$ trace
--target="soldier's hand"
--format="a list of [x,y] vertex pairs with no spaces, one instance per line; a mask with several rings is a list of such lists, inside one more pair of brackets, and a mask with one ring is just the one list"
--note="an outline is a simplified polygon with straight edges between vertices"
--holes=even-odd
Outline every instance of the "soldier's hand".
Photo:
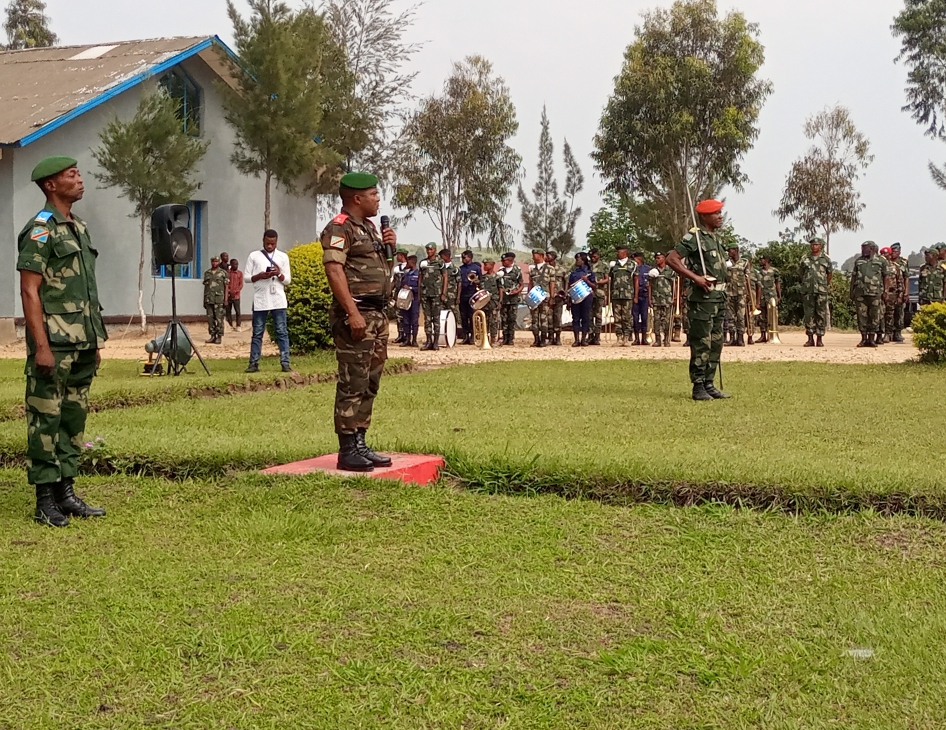
[[712,290],[712,283],[702,276],[698,276],[692,281],[698,286],[708,292]]
[[43,377],[51,377],[55,371],[55,358],[51,350],[48,346],[42,349],[37,348],[34,360],[38,371]]
[[385,228],[382,232],[382,239],[384,243],[392,246],[396,246],[397,241],[397,237],[396,233],[393,229],[389,228]]
[[349,316],[348,321],[353,340],[359,342],[365,338],[367,326],[364,318],[360,312],[357,312]]

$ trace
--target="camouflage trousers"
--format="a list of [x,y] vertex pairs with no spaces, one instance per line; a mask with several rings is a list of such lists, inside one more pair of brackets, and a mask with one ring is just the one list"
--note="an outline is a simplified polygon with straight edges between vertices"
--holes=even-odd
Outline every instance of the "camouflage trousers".
[[424,330],[428,342],[438,342],[440,334],[440,319],[442,304],[439,297],[430,297],[424,296],[421,301],[421,306],[424,316]]
[[334,305],[330,312],[330,324],[333,336],[338,364],[338,377],[334,410],[334,421],[336,434],[352,435],[359,429],[368,429],[371,424],[373,404],[379,390],[382,373],[387,357],[388,334],[389,320],[382,311],[366,311],[361,313],[367,324],[365,338],[356,342],[353,338],[343,310]]
[[730,324],[729,323],[730,332],[734,332],[738,335],[743,335],[746,330],[746,325],[747,301],[745,295],[729,295],[727,298],[727,311]]
[[597,336],[601,334],[603,321],[603,311],[605,306],[606,298],[603,296],[594,296],[592,304],[591,325],[591,334]]
[[487,320],[487,329],[491,345],[498,342],[500,326],[500,307],[496,302],[491,302],[485,306],[483,310]]
[[723,323],[726,301],[701,301],[688,303],[689,330],[688,335],[691,352],[689,371],[691,383],[715,381],[723,345]]
[[218,304],[205,304],[205,310],[207,315],[208,329],[210,337],[222,337],[224,333],[225,307],[223,303]]
[[902,331],[905,327],[905,322],[906,306],[902,301],[895,305],[894,324],[895,331]]
[[519,301],[518,297],[510,297],[503,300],[500,309],[500,320],[504,336],[510,340],[514,340],[517,324]]
[[653,305],[653,329],[656,340],[658,343],[662,341],[669,342],[671,337],[671,326],[672,322],[671,309],[671,305]]
[[861,295],[854,297],[859,331],[863,333],[878,333],[883,331],[883,304],[880,296]]
[[562,331],[562,318],[565,305],[565,300],[557,296],[551,305],[551,323],[552,331],[557,334]]
[[29,484],[49,484],[77,475],[79,454],[82,446],[88,408],[88,396],[91,383],[96,373],[97,350],[54,351],[56,369],[51,377],[41,375],[35,365],[35,356],[28,356],[26,364],[26,408],[28,428],[27,449],[27,476]]
[[803,312],[806,334],[810,336],[824,336],[826,329],[828,317],[828,296],[825,292],[824,294],[807,294],[803,295]]
[[896,305],[892,303],[883,303],[883,331],[887,336],[892,336],[895,330],[896,309]]
[[633,334],[633,300],[629,299],[614,299],[612,302],[615,335],[619,338],[623,337],[630,338]]
[[547,300],[531,311],[531,329],[534,335],[549,335],[553,332],[551,329],[552,323],[551,307]]

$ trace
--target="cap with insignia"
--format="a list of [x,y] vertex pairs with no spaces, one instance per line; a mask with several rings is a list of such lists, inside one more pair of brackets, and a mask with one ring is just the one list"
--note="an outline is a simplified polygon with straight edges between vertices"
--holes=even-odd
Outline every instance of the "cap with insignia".
[[435,243],[431,242],[425,245],[425,250],[435,250],[437,249],[437,245]]
[[892,250],[901,250],[901,245],[899,242],[895,242],[891,247]]
[[378,183],[378,178],[374,175],[368,173],[352,172],[343,176],[340,181],[340,187],[356,190],[365,190],[377,187]]
[[404,248],[397,248],[396,250],[396,254],[402,254],[406,255],[408,254],[408,250]]
[[825,243],[824,239],[820,236],[816,236],[809,239],[809,244],[814,244],[816,243],[824,245]]
[[545,250],[538,248],[533,248],[532,250],[532,254],[540,254],[544,255],[546,252]]
[[77,167],[78,163],[76,159],[70,157],[60,156],[52,156],[44,159],[36,165],[32,173],[31,181],[36,182],[48,178],[73,167]]
[[721,211],[724,206],[723,202],[714,199],[702,200],[697,204],[695,209],[698,214],[705,215],[713,214]]
[[514,259],[516,258],[516,254],[512,252],[505,252],[500,256],[501,260],[503,260],[509,258]]
[[946,249],[946,243],[940,242],[936,244],[932,247],[936,250],[939,250]]
[[558,253],[554,248],[549,247],[546,251],[545,253],[548,255],[553,255],[551,256],[557,257]]

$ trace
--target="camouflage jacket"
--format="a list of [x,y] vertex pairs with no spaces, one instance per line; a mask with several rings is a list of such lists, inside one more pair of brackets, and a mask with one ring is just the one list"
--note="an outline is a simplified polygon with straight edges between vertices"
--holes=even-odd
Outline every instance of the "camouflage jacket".
[[902,278],[902,270],[899,265],[883,257],[885,263],[884,286],[884,293],[891,295],[902,294],[903,289]]
[[731,297],[741,296],[744,297],[747,295],[747,278],[751,273],[751,266],[748,260],[744,258],[740,258],[729,267],[729,279],[727,283],[727,295]]
[[870,297],[880,297],[884,290],[884,279],[889,262],[878,255],[868,257],[859,256],[854,263],[851,279],[851,294],[855,297],[865,296]]
[[358,220],[344,210],[326,226],[321,236],[324,263],[337,263],[342,265],[352,297],[380,297],[386,302],[392,295],[391,266],[386,260],[380,233],[370,219]]
[[[18,238],[17,270],[42,274],[43,278],[39,291],[45,327],[51,350],[80,350],[101,348],[108,338],[102,317],[95,274],[97,251],[92,247],[89,232],[84,222],[74,215],[68,220],[56,209],[48,205],[23,228]],[[35,341],[28,331],[27,336],[27,350],[29,355],[35,354]]]
[[523,282],[523,277],[521,269],[518,265],[513,264],[508,270],[504,267],[500,268],[497,273],[499,284],[504,292],[503,303],[511,306],[519,303],[521,294],[509,294],[509,292],[518,288]]
[[624,264],[619,261],[613,261],[609,263],[610,291],[612,300],[633,300],[634,296],[634,283],[638,268],[636,262],[632,259],[628,259]]
[[229,282],[229,273],[224,269],[218,267],[217,269],[210,268],[204,273],[203,280],[204,293],[203,302],[205,307],[224,304],[226,288]]
[[442,260],[438,256],[431,259],[425,259],[419,263],[420,281],[420,293],[422,297],[433,298],[439,299],[443,290],[443,281],[444,265]]
[[[681,257],[688,269],[699,275],[706,275],[716,278],[716,283],[708,293],[701,287],[693,285],[689,287],[688,300],[693,302],[710,301],[723,301],[726,295],[725,286],[728,279],[728,270],[725,264],[727,253],[725,246],[718,237],[702,226],[697,237],[697,229],[692,229],[674,249]],[[704,273],[702,260],[705,260],[706,270]],[[701,241],[703,254],[701,261],[700,250]]]
[[443,269],[447,274],[448,284],[447,282],[446,304],[450,307],[457,302],[457,298],[460,286],[460,271],[458,266],[452,262],[448,263],[443,263]]
[[480,287],[491,294],[490,304],[498,304],[500,301],[500,279],[499,275],[495,273],[491,274],[483,274],[480,278]]
[[920,298],[923,302],[939,302],[943,301],[944,295],[944,281],[946,281],[946,272],[938,265],[933,265],[925,264],[920,268],[918,293]]
[[799,265],[799,275],[801,286],[801,294],[828,294],[828,276],[833,270],[832,261],[823,253],[816,258],[809,252],[802,259]]
[[758,303],[758,307],[762,308],[773,298],[777,298],[778,294],[778,286],[781,282],[780,272],[775,268],[770,266],[768,269],[759,269],[757,273],[757,278],[761,294],[762,302]]
[[672,304],[673,300],[673,292],[676,275],[669,266],[665,266],[662,270],[655,266],[650,270],[658,275],[649,277],[652,306],[668,306]]
[[592,271],[595,275],[597,285],[594,292],[595,296],[601,299],[606,299],[608,292],[609,284],[605,283],[610,275],[610,269],[607,263],[600,259],[599,261],[591,265]]
[[551,295],[551,283],[554,279],[555,275],[555,269],[547,263],[543,265],[532,264],[529,268],[529,282],[530,288],[537,286],[543,287],[541,288]]

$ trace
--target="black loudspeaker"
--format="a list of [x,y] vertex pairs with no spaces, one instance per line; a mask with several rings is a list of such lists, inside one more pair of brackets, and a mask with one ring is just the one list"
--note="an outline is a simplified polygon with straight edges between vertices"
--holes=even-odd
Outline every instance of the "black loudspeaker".
[[186,264],[192,262],[195,254],[193,236],[189,229],[190,221],[190,213],[187,205],[170,204],[158,207],[152,214],[151,223],[153,254],[154,263],[159,266],[179,264]]

